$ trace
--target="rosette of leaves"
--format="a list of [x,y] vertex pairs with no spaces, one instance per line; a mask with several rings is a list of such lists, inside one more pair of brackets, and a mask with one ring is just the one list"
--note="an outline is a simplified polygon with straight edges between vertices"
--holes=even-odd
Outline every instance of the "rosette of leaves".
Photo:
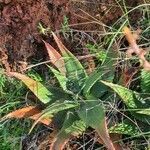
[[15,111],[10,113],[2,118],[2,120],[13,118],[29,118],[35,120],[35,121],[30,131],[30,133],[38,122],[45,123],[43,124],[47,125],[53,124],[54,128],[55,135],[52,141],[51,146],[51,150],[59,150],[63,149],[66,143],[71,137],[80,135],[89,127],[95,129],[98,134],[107,148],[111,150],[115,149],[108,132],[104,109],[100,98],[103,94],[103,92],[107,90],[106,86],[98,81],[104,77],[110,81],[113,79],[113,75],[112,70],[108,70],[108,65],[113,62],[108,62],[90,75],[87,75],[86,71],[82,65],[76,57],[66,48],[54,33],[52,33],[55,41],[60,51],[59,52],[55,49],[48,43],[44,41],[51,62],[51,66],[48,66],[56,78],[60,86],[56,88],[50,85],[47,87],[38,81],[32,79],[26,75],[21,74],[16,72],[8,72],[9,76],[15,77],[20,80],[29,88],[42,104],[43,107],[33,106],[29,106]]

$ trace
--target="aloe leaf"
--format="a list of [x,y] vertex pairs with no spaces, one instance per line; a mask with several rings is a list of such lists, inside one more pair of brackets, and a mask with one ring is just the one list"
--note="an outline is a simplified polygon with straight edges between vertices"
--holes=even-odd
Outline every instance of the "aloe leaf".
[[106,85],[104,88],[104,85],[99,82],[98,81],[104,77],[110,81],[113,80],[113,76],[109,76],[110,72],[111,72],[108,68],[102,67],[100,67],[100,68],[92,73],[87,79],[84,84],[85,84],[84,86],[83,93],[84,95],[88,95],[92,93],[89,91],[93,88],[91,87],[94,87],[95,83],[97,85],[96,90],[98,90],[97,86],[98,88],[99,86],[100,91],[103,91],[104,93],[104,89],[106,92],[107,88]]
[[82,120],[84,120],[88,126],[93,126],[91,127],[96,128],[98,123],[100,125],[102,121],[105,117],[104,109],[103,108],[101,104],[95,101],[84,101],[86,102],[82,103],[79,111],[78,114]]
[[[43,118],[38,122],[44,123],[43,124],[48,126],[48,124],[49,126],[52,121],[52,118],[48,116]],[[38,118],[43,114],[39,113],[37,114],[36,114],[32,116],[28,117],[31,119],[35,121],[39,119]]]
[[61,73],[61,74],[65,75],[66,72],[65,65],[64,61],[62,57],[59,53],[60,52],[56,52],[58,51],[56,50],[48,43],[44,41],[43,41],[45,45],[50,59],[52,64],[56,66],[56,67]]
[[[111,83],[105,81],[101,81],[101,82],[109,87],[115,91],[121,98],[126,105],[127,107],[131,109],[131,114],[132,114],[138,119],[145,122],[149,122],[150,121],[150,117],[147,115],[137,113],[139,109],[145,109],[149,108],[150,105],[148,100],[145,100],[142,96],[142,94],[140,94],[134,91],[128,89],[119,85]],[[133,108],[134,111],[132,111]]]
[[66,101],[68,100],[63,101],[59,100],[49,106],[43,111],[43,115],[46,116],[51,114],[56,113],[60,111],[72,108],[78,107],[80,105],[78,103],[71,101]]
[[143,99],[143,95],[139,93],[126,88],[117,84],[110,83],[105,81],[101,81],[101,82],[109,87],[115,91],[122,99],[125,104],[130,108],[136,109],[145,108],[149,107],[149,104],[145,102],[147,101]]
[[150,72],[145,70],[142,70],[141,73],[141,88],[143,93],[148,93],[149,95],[150,91]]
[[25,75],[15,72],[10,72],[9,75],[15,77],[23,82],[34,94],[41,102],[45,104],[51,101],[54,95],[51,91],[50,91],[44,86],[39,82],[32,79]]
[[133,137],[140,137],[141,135],[141,138],[144,134],[144,137],[150,137],[149,126],[149,124],[146,124],[142,122],[137,122],[137,125],[130,121],[131,120],[125,119],[123,122],[115,124],[115,125],[109,128],[109,132],[111,133],[115,133],[123,135],[123,134],[132,136]]
[[149,115],[150,117],[150,107],[149,109],[145,109],[138,111],[136,112],[140,114]]
[[63,56],[63,58],[65,62],[66,71],[66,75],[68,80],[67,85],[69,86],[67,86],[69,90],[74,91],[76,93],[78,93],[80,91],[85,79],[87,76],[87,75],[84,68],[83,67],[77,58],[67,49],[57,37],[54,33],[52,33],[56,43],[57,43],[58,46]]
[[63,124],[63,126],[60,131],[57,135],[53,142],[51,146],[51,149],[55,149],[60,150],[58,149],[63,149],[65,145],[72,136],[77,136],[81,134],[85,131],[86,127],[85,123],[81,120],[78,117],[78,116],[71,112],[68,112],[65,120]]
[[[38,107],[34,106],[29,106],[27,107],[23,107],[25,108],[18,109],[8,114],[0,119],[0,121],[3,121],[7,119],[14,118],[20,119],[21,118],[29,118],[33,120],[37,120],[41,114],[41,111]],[[51,120],[50,118],[44,118],[39,121],[39,122],[44,123],[42,124],[49,125],[51,121]]]
[[64,134],[60,137],[55,137],[51,144],[50,149],[51,150],[63,150],[66,144],[69,140],[71,137],[71,135],[66,135]]
[[[108,87],[98,81],[101,80],[106,80],[112,82],[115,76],[115,67],[111,67],[116,64],[118,59],[118,53],[119,55],[118,51],[115,51],[109,50],[105,59],[102,66],[101,66],[91,74],[90,75],[86,80],[85,83],[83,91],[84,95],[89,96],[89,94],[94,96],[98,98],[100,98],[104,93],[105,92],[108,90]],[[109,69],[110,68],[112,69]]]
[[107,127],[105,117],[105,113],[103,108],[101,104],[96,101],[89,101],[87,102],[86,100],[86,102],[82,104],[80,110],[78,112],[79,117],[85,122],[87,126],[89,126],[95,129],[105,144],[108,149],[114,150],[114,147],[111,141],[109,136]]
[[82,120],[75,120],[77,121],[74,120],[73,124],[65,130],[67,134],[70,134],[74,136],[78,136],[82,134],[86,129],[86,125],[84,121]]
[[63,89],[64,90],[68,89],[66,87],[67,78],[65,76],[55,69],[49,66],[48,66],[53,73],[54,75],[57,79],[60,85]]
[[21,108],[14,111],[10,113],[3,117],[6,118],[26,118],[32,116],[41,112],[41,110],[39,110],[39,108],[35,106],[30,106],[22,108]]
[[75,73],[75,74],[79,72],[80,75],[82,73],[85,78],[86,76],[85,70],[77,58],[67,49],[57,37],[54,33],[52,33],[56,43],[57,43],[58,46],[64,58],[65,62],[66,68],[68,71],[67,70],[68,76],[71,74]]
[[58,101],[54,103],[49,106],[44,110],[42,112],[41,116],[36,120],[32,126],[31,130],[30,128],[30,132],[31,132],[37,123],[42,119],[48,116],[52,118],[54,115],[61,111],[67,110],[73,108],[78,107],[78,104],[74,102],[68,101]]
[[138,129],[135,125],[124,122],[123,123],[119,123],[114,126],[113,125],[110,129],[109,127],[109,133],[113,133],[124,134],[133,136],[136,135],[140,134],[140,133]]
[[139,94],[135,92],[119,85],[111,83],[105,81],[101,81],[101,82],[114,90],[122,99],[127,106],[131,108],[137,108],[137,105],[136,104],[134,95],[140,96],[138,95]]

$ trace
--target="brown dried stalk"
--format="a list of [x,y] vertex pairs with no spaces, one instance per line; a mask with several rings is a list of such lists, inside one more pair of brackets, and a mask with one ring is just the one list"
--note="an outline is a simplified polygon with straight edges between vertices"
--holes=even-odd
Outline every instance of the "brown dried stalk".
[[148,52],[144,50],[138,46],[136,41],[138,36],[135,37],[135,36],[128,27],[124,27],[123,30],[123,32],[130,46],[128,50],[127,49],[127,53],[128,57],[132,57],[132,54],[135,53],[138,57],[140,59],[141,63],[142,66],[145,70],[150,71],[150,63],[146,60],[145,56],[147,53]]

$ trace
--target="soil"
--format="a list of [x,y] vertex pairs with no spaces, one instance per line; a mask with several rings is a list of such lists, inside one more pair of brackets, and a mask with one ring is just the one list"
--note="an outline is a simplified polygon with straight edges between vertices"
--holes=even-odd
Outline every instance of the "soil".
[[[111,25],[117,21],[122,15],[122,10],[117,5],[116,0],[88,0],[84,1],[78,0],[23,0],[0,0],[0,62],[7,71],[16,71],[21,72],[29,65],[33,63],[33,60],[37,62],[46,61],[48,57],[45,49],[42,40],[43,39],[49,42],[56,47],[51,36],[45,36],[40,34],[38,28],[38,24],[42,23],[44,27],[49,27],[50,29],[58,34],[69,50],[70,48],[74,54],[87,54],[89,53],[85,46],[85,45],[89,39],[93,41],[93,42],[99,40],[96,31],[100,31],[104,32],[104,27],[100,24]],[[68,39],[66,40],[62,34],[59,34],[64,20],[64,16],[67,16],[69,19],[70,28],[73,29],[73,38],[76,38],[76,41]],[[126,5],[129,7],[134,7],[138,5],[142,0],[136,0],[132,1],[130,0],[126,0]],[[137,18],[141,15],[139,11],[136,13],[132,13],[130,17],[134,25],[138,21]],[[82,33],[86,34],[87,31],[94,31],[94,34],[90,35],[91,39],[84,36],[81,36]],[[78,48],[83,49],[79,52]]]
[[[104,24],[109,25],[115,22],[122,14],[121,10],[117,7],[115,0],[92,0],[94,1],[89,0],[81,2],[77,0],[76,1],[62,0],[25,0],[27,1],[19,0],[0,0],[0,59],[7,69],[15,71],[20,71],[25,68],[29,64],[31,63],[32,58],[36,58],[39,60],[45,60],[47,55],[44,50],[43,43],[41,42],[42,36],[40,35],[37,27],[40,21],[45,27],[50,27],[54,31],[60,30],[63,22],[64,16],[67,16],[69,19],[69,24],[72,24],[71,28],[86,31],[86,30],[103,31],[103,27],[95,22],[95,24],[91,23],[85,23],[90,22],[97,20],[101,20],[98,22],[103,22]],[[132,2],[129,1],[131,7],[132,6],[137,5],[138,0]],[[48,36],[46,39],[50,39]],[[72,45],[68,46],[72,48]]]

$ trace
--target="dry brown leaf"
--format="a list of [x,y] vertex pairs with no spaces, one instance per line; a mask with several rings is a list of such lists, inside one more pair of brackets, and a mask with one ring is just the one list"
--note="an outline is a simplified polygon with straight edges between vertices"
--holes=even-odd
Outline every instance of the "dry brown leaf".
[[68,51],[69,51],[63,44],[60,39],[56,36],[56,34],[52,32],[54,39],[57,44],[57,45],[60,50],[62,54],[67,52]]
[[[46,117],[41,119],[38,121],[48,126],[49,125],[51,125],[49,124],[53,121],[51,120],[53,119]],[[37,114],[36,114],[32,116],[29,117],[30,119],[35,120],[35,121],[39,119],[39,118],[42,114],[43,113],[39,113]]]
[[[116,142],[120,140],[121,140],[122,136],[123,135],[112,133],[110,135],[111,142],[112,141],[115,148],[115,150],[123,150],[119,143]],[[100,138],[98,138],[98,141],[100,144],[104,144],[103,140]]]
[[57,51],[58,50],[56,50],[48,43],[43,40],[43,41],[45,45],[50,59],[52,64],[63,74],[65,75],[66,72],[65,65],[63,58]]
[[132,54],[135,53],[139,58],[142,63],[141,65],[142,65],[145,70],[150,71],[150,63],[146,60],[145,56],[147,52],[140,48],[139,47],[136,42],[137,38],[137,37],[134,36],[134,33],[133,35],[131,31],[128,27],[124,27],[123,30],[123,32],[126,38],[129,43],[130,47],[127,51],[127,55],[130,57],[132,57]]
[[143,60],[143,66],[146,71],[150,71],[150,63],[149,62],[145,60],[144,62]]
[[9,76],[14,77],[22,81],[34,94],[42,103],[47,104],[50,100],[50,98],[49,98],[51,94],[49,90],[41,83],[31,78],[26,75],[20,73],[14,72],[10,72],[6,74]]
[[115,148],[110,138],[110,137],[107,126],[106,119],[105,117],[103,124],[102,122],[101,127],[101,129],[96,129],[97,132],[100,137],[107,148],[109,150],[115,150]]
[[[41,111],[38,107],[34,106],[27,106],[29,107],[25,107],[14,111],[8,114],[1,119],[2,120],[8,119],[11,118],[18,118],[16,119],[25,118],[29,118],[35,120],[37,120],[41,115]],[[43,119],[38,122],[40,122],[46,125],[49,125],[51,121],[51,119],[47,118],[43,118]]]
[[136,40],[131,31],[128,27],[124,27],[123,30],[124,33],[126,38],[129,43],[129,44],[131,48],[127,51],[131,51],[137,54],[138,56],[140,54],[140,50],[138,44],[137,46]]
[[27,106],[29,107],[25,107],[14,111],[6,115],[6,117],[11,118],[27,118],[41,112],[37,107],[33,106]]
[[122,85],[125,87],[129,86],[132,81],[134,75],[137,73],[138,69],[136,68],[132,68],[134,67],[127,69],[126,68],[122,74]]
[[58,131],[59,130],[55,129],[54,130],[51,135],[49,140],[50,146],[50,150],[64,150],[65,145],[66,145],[72,136],[73,135],[69,135],[66,139],[66,137],[60,137],[62,138],[58,137],[60,138],[57,137]]
[[50,148],[50,150],[64,150],[65,145],[66,145],[70,138],[66,139],[61,138],[63,139],[59,138],[55,138],[52,142]]

